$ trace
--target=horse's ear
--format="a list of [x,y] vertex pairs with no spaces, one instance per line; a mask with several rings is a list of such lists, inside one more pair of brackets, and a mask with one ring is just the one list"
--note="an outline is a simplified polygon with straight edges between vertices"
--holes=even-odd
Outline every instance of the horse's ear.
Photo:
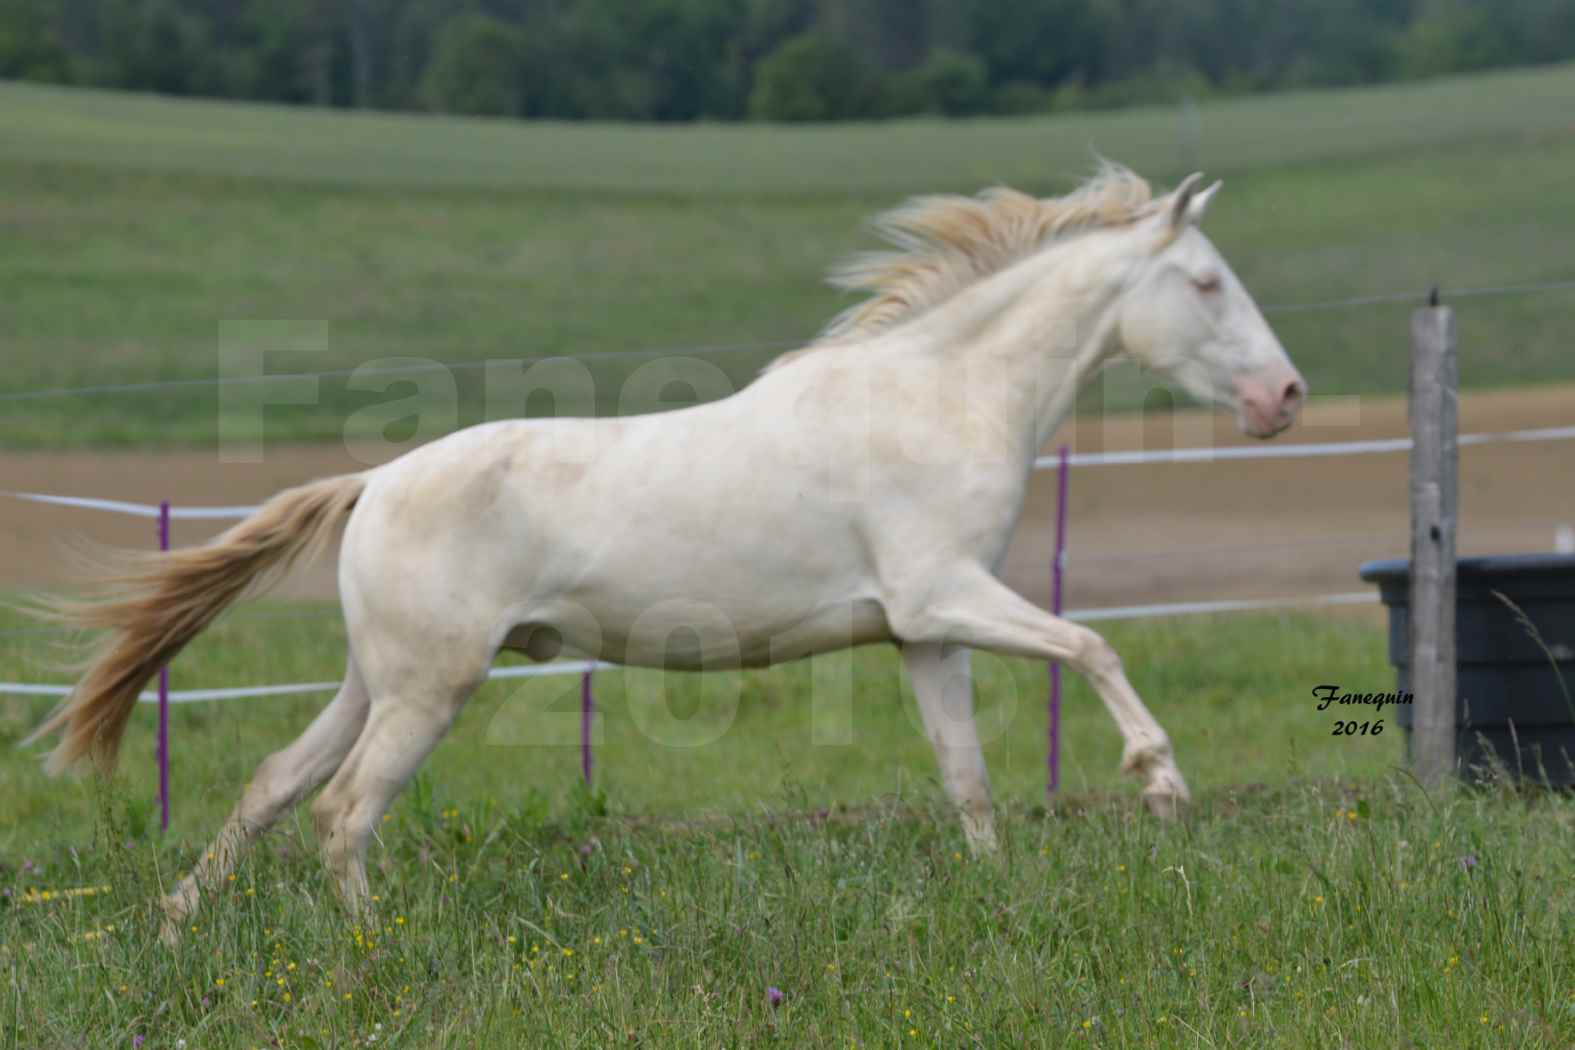
[[1174,190],[1170,213],[1170,224],[1178,233],[1185,225],[1199,225],[1213,196],[1222,187],[1222,182],[1217,181],[1205,189],[1199,189],[1203,178],[1202,173],[1192,173]]

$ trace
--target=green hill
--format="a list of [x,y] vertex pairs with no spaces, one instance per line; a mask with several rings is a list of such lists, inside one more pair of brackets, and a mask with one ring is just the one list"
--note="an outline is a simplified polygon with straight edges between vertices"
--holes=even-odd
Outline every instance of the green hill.
[[[975,189],[998,182],[1051,193],[1088,170],[1097,152],[1166,182],[1195,166],[1228,180],[1209,230],[1263,304],[1299,304],[1373,294],[1575,278],[1575,201],[1569,193],[1575,164],[1575,65],[1389,87],[1242,98],[1183,112],[1169,107],[1045,118],[808,127],[537,124],[301,110],[0,84],[0,348],[8,365],[0,392],[0,442],[10,445],[212,440],[219,403],[211,386],[69,398],[10,396],[42,388],[210,378],[218,373],[222,323],[288,320],[314,349],[281,349],[265,358],[268,372],[336,370],[397,357],[448,362],[726,345],[715,361],[740,383],[779,345],[807,337],[844,302],[819,280],[827,265],[865,241],[861,221],[909,193]],[[1566,338],[1575,292],[1473,298],[1461,303],[1462,381],[1475,387],[1575,378]],[[1405,383],[1405,305],[1273,313],[1284,340],[1319,393],[1394,392]],[[337,437],[349,412],[409,390],[381,378],[356,391],[343,375],[320,381],[317,405],[268,409],[270,437]],[[647,358],[630,355],[595,360],[601,411],[616,410],[621,379]],[[457,371],[461,424],[486,415],[480,366]],[[1137,376],[1116,376],[1098,399],[1119,409],[1143,400]],[[276,338],[280,327],[240,324],[224,330]],[[495,397],[491,415],[532,410]]]

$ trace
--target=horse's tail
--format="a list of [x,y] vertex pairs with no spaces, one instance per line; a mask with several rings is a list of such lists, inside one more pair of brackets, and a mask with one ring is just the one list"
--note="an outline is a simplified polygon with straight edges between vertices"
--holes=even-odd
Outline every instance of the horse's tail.
[[105,582],[106,594],[98,600],[51,600],[43,607],[42,615],[79,627],[112,631],[91,659],[75,688],[59,708],[22,743],[26,745],[59,730],[63,736],[45,764],[49,773],[58,774],[90,755],[102,772],[112,771],[130,714],[148,680],[255,582],[279,575],[300,556],[320,552],[347,518],[367,483],[363,475],[346,475],[312,482],[277,494],[252,515],[203,546],[164,553],[127,552],[117,556],[114,574]]

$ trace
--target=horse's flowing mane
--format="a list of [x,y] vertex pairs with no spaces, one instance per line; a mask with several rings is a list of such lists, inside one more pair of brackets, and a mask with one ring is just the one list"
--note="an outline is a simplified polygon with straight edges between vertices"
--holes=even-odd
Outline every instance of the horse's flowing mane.
[[870,297],[836,316],[809,347],[781,356],[775,365],[816,349],[850,343],[901,323],[950,298],[968,286],[1019,261],[1051,241],[1093,229],[1129,224],[1150,213],[1155,200],[1148,182],[1124,166],[1106,163],[1089,179],[1065,196],[1041,199],[1003,186],[986,190],[976,196],[942,195],[917,197],[873,220],[873,230],[898,250],[862,253],[831,272],[830,283],[842,289],[870,292]]

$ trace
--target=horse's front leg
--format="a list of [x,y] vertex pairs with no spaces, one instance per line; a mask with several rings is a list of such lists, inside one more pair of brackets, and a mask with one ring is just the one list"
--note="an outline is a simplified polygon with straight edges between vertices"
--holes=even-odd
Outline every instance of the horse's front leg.
[[938,582],[926,600],[890,611],[894,632],[904,641],[966,646],[1033,658],[1062,660],[1090,681],[1116,722],[1125,740],[1122,770],[1143,779],[1145,801],[1156,815],[1173,818],[1190,794],[1175,762],[1169,739],[1132,687],[1113,648],[1094,631],[1050,614],[1023,599],[981,568],[968,567]]
[[933,747],[948,795],[958,807],[970,850],[975,854],[992,852],[997,848],[989,784],[973,713],[970,656],[968,648],[928,643],[904,644],[902,656],[912,683],[925,731]]

